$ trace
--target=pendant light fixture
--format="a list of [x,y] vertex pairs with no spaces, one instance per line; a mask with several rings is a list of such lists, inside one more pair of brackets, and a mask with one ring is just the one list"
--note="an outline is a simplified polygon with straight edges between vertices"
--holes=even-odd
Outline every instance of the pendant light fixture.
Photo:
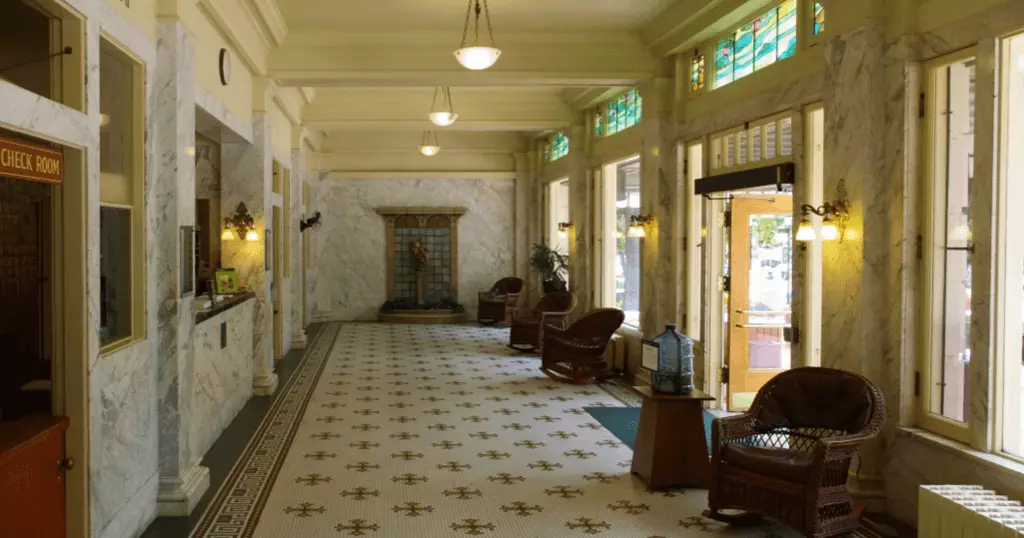
[[[436,125],[443,127],[452,125],[457,120],[458,116],[453,107],[450,89],[447,85],[435,89],[431,110],[428,116],[431,121]],[[441,94],[442,100],[441,106],[438,107],[437,102],[439,93]]]
[[436,133],[432,131],[425,131],[419,149],[420,153],[426,156],[433,156],[439,153],[440,149],[441,149],[439,143]]
[[[502,52],[496,47],[490,22],[489,13],[486,0],[484,0],[482,10],[480,0],[468,0],[463,36],[460,47],[454,54],[457,60],[466,68],[472,70],[483,70],[493,66]],[[486,27],[491,46],[480,46],[479,41],[479,25],[481,12],[483,12],[487,28]],[[471,46],[467,46],[467,41],[471,12],[475,13],[474,24],[474,39]]]

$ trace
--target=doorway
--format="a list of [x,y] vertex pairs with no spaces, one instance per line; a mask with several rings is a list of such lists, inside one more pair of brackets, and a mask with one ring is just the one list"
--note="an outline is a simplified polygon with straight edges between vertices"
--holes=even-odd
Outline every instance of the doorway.
[[793,350],[783,334],[792,324],[793,203],[791,194],[773,193],[770,198],[736,195],[730,200],[729,223],[730,233],[728,255],[729,306],[728,351],[724,360],[728,372],[727,399],[729,410],[746,410],[762,386],[775,375],[791,368]]
[[282,272],[283,265],[282,228],[282,207],[273,205],[272,212],[272,245],[271,252],[272,260],[271,264],[272,268],[271,294],[273,317],[273,345],[275,362],[284,358],[283,311],[281,297],[284,284]]

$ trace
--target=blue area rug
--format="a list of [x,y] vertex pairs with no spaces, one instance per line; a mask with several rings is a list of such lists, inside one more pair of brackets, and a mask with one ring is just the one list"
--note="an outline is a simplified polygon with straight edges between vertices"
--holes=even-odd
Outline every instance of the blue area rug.
[[[587,412],[620,440],[633,450],[636,438],[638,430],[641,408],[637,407],[583,407]],[[703,412],[704,433],[709,449],[711,445],[711,426],[714,416],[707,411]]]

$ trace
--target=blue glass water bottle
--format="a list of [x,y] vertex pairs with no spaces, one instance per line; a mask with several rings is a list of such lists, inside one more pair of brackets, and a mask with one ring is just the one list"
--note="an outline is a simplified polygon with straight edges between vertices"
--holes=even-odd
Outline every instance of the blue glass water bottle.
[[692,339],[678,332],[674,323],[668,323],[663,333],[655,337],[651,341],[658,346],[658,370],[652,373],[652,387],[654,392],[670,394],[689,394],[694,390],[693,377],[693,348]]

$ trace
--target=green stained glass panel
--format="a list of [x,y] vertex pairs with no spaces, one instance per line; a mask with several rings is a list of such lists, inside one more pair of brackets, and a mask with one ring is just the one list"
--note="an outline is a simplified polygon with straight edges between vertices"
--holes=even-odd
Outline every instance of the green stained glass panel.
[[607,132],[609,136],[619,131],[618,125],[617,100],[614,100],[608,104],[607,115]]
[[738,80],[743,77],[752,73],[754,69],[753,61],[754,49],[754,23],[748,23],[737,30],[735,34],[734,78]]
[[617,116],[616,121],[618,128],[616,131],[617,132],[625,129],[630,126],[626,123],[627,112],[626,111],[626,105],[625,96],[618,98],[616,105],[616,114]]
[[755,44],[754,67],[756,71],[774,63],[777,59],[776,49],[777,41],[778,22],[777,18],[778,8],[772,8],[758,19],[754,22],[755,28]]
[[734,80],[733,74],[734,64],[734,44],[732,39],[725,39],[720,41],[716,47],[715,54],[715,87],[720,87],[730,83]]
[[785,59],[794,55],[796,51],[797,41],[797,0],[786,0],[778,6],[778,35],[777,56],[779,60]]
[[625,123],[625,129],[636,124],[636,105],[635,94],[631,91],[625,95],[626,120]]
[[642,99],[637,93],[636,98],[636,114],[635,112],[636,123],[640,123],[642,116]]
[[567,136],[563,133],[556,133],[552,141],[549,156],[549,160],[553,161],[561,158],[567,155],[569,150],[569,141]]
[[825,25],[825,14],[824,7],[819,3],[815,2],[813,6],[814,13],[813,28],[813,35],[819,35],[824,31]]

